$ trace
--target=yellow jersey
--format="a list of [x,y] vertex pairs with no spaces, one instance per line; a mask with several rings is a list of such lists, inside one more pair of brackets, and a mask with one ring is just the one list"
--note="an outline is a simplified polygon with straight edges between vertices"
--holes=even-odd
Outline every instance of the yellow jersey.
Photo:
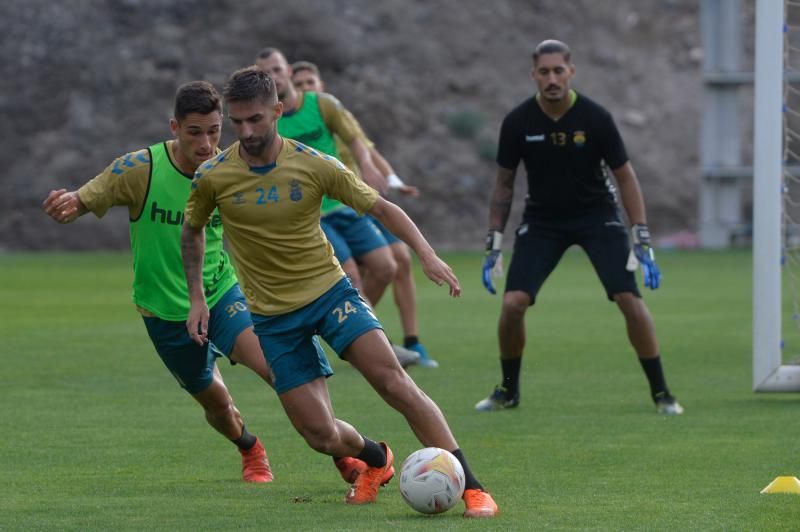
[[338,160],[291,139],[276,137],[283,143],[275,164],[264,167],[251,167],[239,156],[240,142],[235,143],[216,157],[205,163],[197,170],[185,212],[185,221],[193,227],[201,227],[209,220],[214,208],[218,208],[243,291],[253,312],[264,315],[285,314],[311,303],[345,276],[320,226],[320,206],[324,195],[341,201],[363,215],[377,201],[378,193],[357,177]]
[[[130,220],[137,220],[144,206],[150,177],[151,163],[149,149],[143,149],[138,151],[129,153],[115,160],[98,175],[80,188],[78,192],[81,201],[87,209],[99,218],[103,217],[112,206],[127,206]],[[167,141],[167,148],[171,151],[173,141]]]

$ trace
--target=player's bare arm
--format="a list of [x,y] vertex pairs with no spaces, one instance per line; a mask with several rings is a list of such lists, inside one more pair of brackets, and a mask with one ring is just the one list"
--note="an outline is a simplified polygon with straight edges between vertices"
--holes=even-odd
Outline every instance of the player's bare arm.
[[440,259],[416,226],[402,209],[396,205],[380,197],[368,212],[382,223],[395,235],[411,247],[419,258],[424,272],[428,278],[438,285],[447,284],[450,288],[449,292],[451,296],[458,297],[461,293],[461,288],[458,280],[450,266]]
[[350,149],[358,165],[362,180],[383,195],[387,194],[388,188],[386,180],[380,172],[371,155],[371,150],[365,141],[363,130],[355,117],[340,104],[336,98],[324,92],[320,99],[320,111],[324,121],[329,130],[340,137]]
[[646,224],[647,222],[643,197],[636,174],[630,162],[626,162],[624,165],[612,171],[618,184],[621,200],[631,224]]
[[492,195],[490,203],[489,222],[490,231],[498,231],[502,233],[509,217],[513,200],[514,185],[516,169],[508,169],[498,166],[496,176],[495,186]]
[[80,199],[77,191],[71,191],[69,192],[65,189],[58,189],[50,192],[43,203],[44,212],[59,223],[64,224],[72,222],[87,212],[88,210]]
[[404,195],[415,198],[420,196],[419,189],[415,186],[408,185],[402,182],[395,172],[393,168],[390,164],[374,146],[369,148],[371,157],[376,167],[381,174],[385,178],[388,188],[395,190]]
[[204,227],[194,227],[188,223],[184,223],[181,238],[181,250],[191,305],[187,321],[187,330],[193,340],[201,345],[207,341],[209,310],[204,296],[202,278],[203,260],[205,252],[205,236]]
[[361,174],[362,180],[382,194],[386,194],[388,190],[388,186],[385,178],[381,175],[372,159],[371,154],[369,149],[363,141],[357,137],[354,137],[349,146],[358,164]]

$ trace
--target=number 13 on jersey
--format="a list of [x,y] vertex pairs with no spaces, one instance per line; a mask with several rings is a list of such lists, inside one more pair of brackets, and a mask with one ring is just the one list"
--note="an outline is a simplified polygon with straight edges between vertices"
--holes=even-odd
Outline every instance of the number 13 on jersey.
[[566,146],[566,141],[567,135],[563,132],[553,132],[549,135],[553,145],[560,146]]

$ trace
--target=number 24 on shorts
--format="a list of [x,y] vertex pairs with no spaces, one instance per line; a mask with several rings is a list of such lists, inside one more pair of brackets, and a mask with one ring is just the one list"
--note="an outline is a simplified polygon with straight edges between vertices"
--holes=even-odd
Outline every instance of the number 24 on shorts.
[[342,307],[335,307],[331,312],[337,316],[338,323],[344,322],[347,318],[349,314],[357,313],[358,309],[349,301],[345,301],[344,306]]

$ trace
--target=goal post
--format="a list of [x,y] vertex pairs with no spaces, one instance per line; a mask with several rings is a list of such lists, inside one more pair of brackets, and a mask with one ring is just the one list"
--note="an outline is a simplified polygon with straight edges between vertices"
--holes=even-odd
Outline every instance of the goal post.
[[782,218],[784,206],[783,190],[784,166],[784,44],[786,27],[784,2],[772,0],[757,0],[755,15],[755,91],[754,116],[753,254],[753,390],[757,392],[800,392],[800,365],[784,365],[782,359],[782,251],[783,239]]

